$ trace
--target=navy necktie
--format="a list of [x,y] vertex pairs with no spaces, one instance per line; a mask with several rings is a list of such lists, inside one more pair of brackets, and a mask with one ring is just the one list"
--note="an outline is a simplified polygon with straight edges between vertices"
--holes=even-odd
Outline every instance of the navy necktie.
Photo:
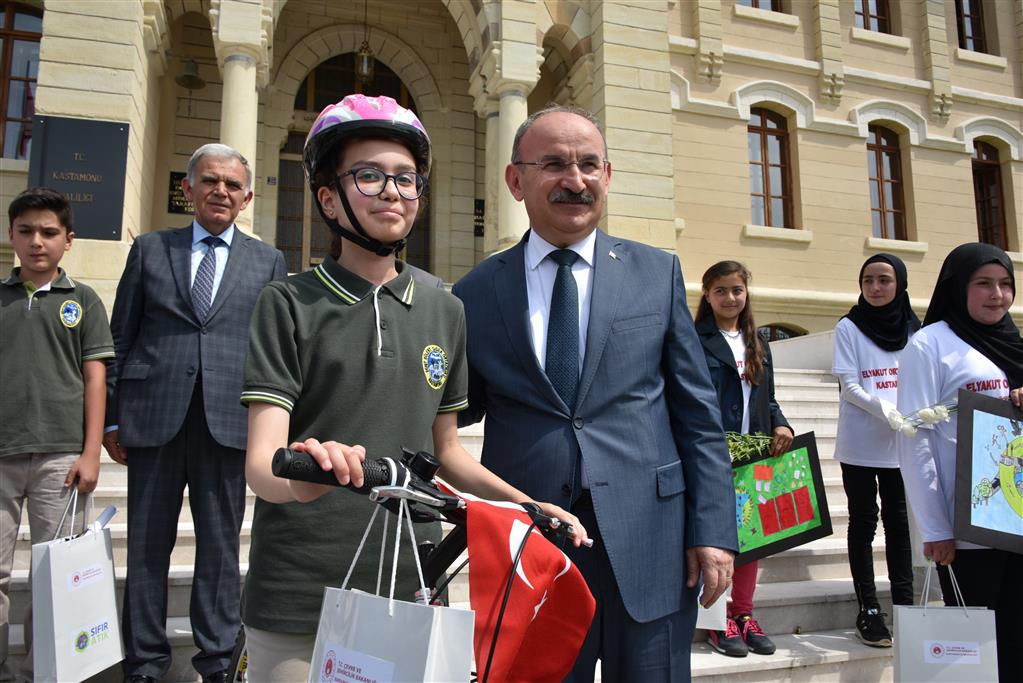
[[554,284],[548,321],[545,372],[555,389],[570,409],[575,407],[579,378],[579,327],[578,290],[576,281],[572,273],[572,266],[580,256],[574,250],[561,249],[552,252],[547,256],[559,266]]
[[221,238],[214,236],[208,236],[202,240],[208,247],[207,252],[203,257],[197,269],[191,291],[192,302],[195,312],[201,321],[205,321],[211,307],[213,296],[213,287],[217,264],[216,247],[224,242]]

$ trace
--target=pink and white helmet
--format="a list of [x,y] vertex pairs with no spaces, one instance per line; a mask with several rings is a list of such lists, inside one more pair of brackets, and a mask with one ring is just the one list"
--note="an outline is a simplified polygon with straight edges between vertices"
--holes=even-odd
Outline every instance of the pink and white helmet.
[[369,138],[378,137],[396,139],[408,147],[416,162],[417,170],[424,175],[428,175],[431,164],[431,143],[423,125],[412,111],[401,106],[392,98],[384,96],[369,97],[359,94],[347,95],[341,102],[327,106],[317,117],[305,141],[303,161],[311,186],[323,163],[336,163],[335,152],[338,145],[351,138]]

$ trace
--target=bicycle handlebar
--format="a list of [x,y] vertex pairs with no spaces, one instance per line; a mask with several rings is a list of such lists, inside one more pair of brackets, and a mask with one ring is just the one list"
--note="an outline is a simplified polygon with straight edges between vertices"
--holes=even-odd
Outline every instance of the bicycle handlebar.
[[[279,448],[274,454],[271,465],[273,474],[278,477],[331,486],[342,486],[338,481],[333,470],[323,470],[315,460],[308,453],[296,451],[286,448]],[[350,483],[344,487],[367,496],[373,487],[398,485],[407,478],[408,470],[403,464],[387,459],[378,459],[374,461],[368,460],[362,463],[364,477],[363,486],[357,487]]]

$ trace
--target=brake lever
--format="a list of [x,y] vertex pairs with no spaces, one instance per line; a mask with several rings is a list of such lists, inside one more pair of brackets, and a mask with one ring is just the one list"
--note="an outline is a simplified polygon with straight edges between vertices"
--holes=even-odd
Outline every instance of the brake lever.
[[369,494],[370,501],[378,502],[382,499],[403,499],[437,508],[441,508],[445,507],[446,503],[438,498],[420,491],[400,486],[379,486],[372,489]]

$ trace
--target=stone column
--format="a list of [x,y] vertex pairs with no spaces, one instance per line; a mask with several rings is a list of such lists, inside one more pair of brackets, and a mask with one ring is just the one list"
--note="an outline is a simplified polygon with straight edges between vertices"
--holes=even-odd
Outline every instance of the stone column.
[[516,131],[528,116],[527,101],[528,87],[518,83],[504,83],[499,90],[499,112],[497,138],[498,161],[497,168],[501,169],[500,186],[498,197],[498,243],[495,248],[499,251],[506,249],[518,242],[529,227],[529,220],[524,204],[513,197],[504,182],[503,169],[511,160],[513,142]]
[[[248,160],[254,179],[256,172],[257,142],[258,98],[256,87],[257,61],[255,57],[240,49],[226,51],[223,61],[223,77],[220,139],[221,143],[228,145],[240,152]],[[251,204],[238,216],[237,223],[242,229],[251,233],[252,227],[253,208]]]
[[485,210],[483,247],[484,255],[488,256],[498,251],[499,236],[497,216],[501,192],[507,192],[504,181],[504,169],[507,162],[500,159],[499,144],[499,103],[495,100],[489,100],[484,112],[485,120]]

